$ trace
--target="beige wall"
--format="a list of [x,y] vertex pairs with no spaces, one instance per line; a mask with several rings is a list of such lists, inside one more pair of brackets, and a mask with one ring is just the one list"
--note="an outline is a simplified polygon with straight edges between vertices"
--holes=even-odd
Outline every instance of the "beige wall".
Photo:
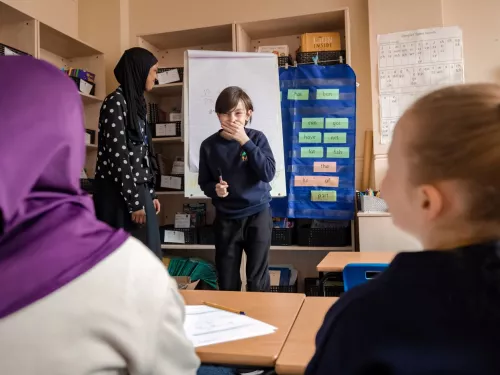
[[128,8],[128,0],[80,0],[79,7],[79,38],[105,53],[106,84],[106,93],[113,91],[117,85],[113,71],[116,64],[122,53],[122,35],[128,33],[128,13],[126,13],[126,20],[122,19],[123,12],[128,11],[121,8]]
[[457,25],[461,27],[463,31],[465,63],[465,78],[466,82],[480,82],[488,81],[500,83],[500,0],[442,0],[443,8],[443,22],[444,26],[452,26]]
[[486,81],[500,83],[500,24],[497,19],[500,12],[500,0],[421,0],[417,2],[410,0],[369,0],[370,44],[370,49],[373,111],[375,184],[378,188],[387,168],[387,146],[380,145],[378,93],[377,35],[420,28],[447,26],[458,26],[462,28],[464,41],[465,81],[470,82]]
[[[38,20],[73,37],[78,37],[78,4],[79,0],[1,0],[1,1]],[[80,0],[84,2],[88,0]],[[109,0],[101,0],[105,2]]]

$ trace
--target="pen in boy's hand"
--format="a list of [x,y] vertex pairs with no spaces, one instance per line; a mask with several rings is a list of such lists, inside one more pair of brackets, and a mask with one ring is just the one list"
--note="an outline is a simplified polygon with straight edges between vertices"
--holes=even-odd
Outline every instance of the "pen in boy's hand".
[[222,175],[221,168],[219,168],[217,169],[219,176],[219,182],[222,183],[223,183],[223,179]]

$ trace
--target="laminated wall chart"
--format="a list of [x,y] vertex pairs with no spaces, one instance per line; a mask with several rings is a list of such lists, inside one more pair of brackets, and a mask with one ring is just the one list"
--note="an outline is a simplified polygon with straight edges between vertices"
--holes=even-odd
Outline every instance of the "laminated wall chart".
[[381,144],[387,144],[391,142],[393,130],[399,118],[409,106],[422,96],[443,86],[464,83],[464,70],[462,32],[458,26],[441,28],[423,29],[382,35],[378,35],[379,61],[379,92]]
[[343,220],[352,220],[354,216],[355,180],[356,102],[356,78],[354,72],[348,65],[341,64],[332,66],[303,65],[296,68],[280,69],[280,83],[283,129],[287,170],[287,182],[288,198],[276,199],[272,201],[273,215],[294,218],[305,218]]

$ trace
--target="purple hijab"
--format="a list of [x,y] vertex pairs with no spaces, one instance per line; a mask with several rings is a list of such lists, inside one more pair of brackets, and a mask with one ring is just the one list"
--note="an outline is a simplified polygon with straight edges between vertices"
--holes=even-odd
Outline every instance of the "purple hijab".
[[81,99],[74,83],[61,72],[47,63],[28,57],[0,57],[0,319],[50,294],[86,272],[119,247],[129,237],[125,232],[112,229],[95,218],[92,200],[80,190],[79,178],[85,159],[84,130]]

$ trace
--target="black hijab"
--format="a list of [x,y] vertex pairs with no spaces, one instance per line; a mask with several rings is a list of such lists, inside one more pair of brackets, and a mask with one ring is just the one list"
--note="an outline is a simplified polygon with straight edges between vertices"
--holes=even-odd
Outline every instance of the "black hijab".
[[144,96],[146,81],[150,70],[158,61],[152,53],[145,49],[139,47],[135,47],[125,51],[114,70],[115,77],[122,87],[127,104],[128,111],[127,122],[127,134],[130,139],[135,142],[142,142],[143,138],[141,132],[138,119],[146,120],[147,113],[146,102]]

